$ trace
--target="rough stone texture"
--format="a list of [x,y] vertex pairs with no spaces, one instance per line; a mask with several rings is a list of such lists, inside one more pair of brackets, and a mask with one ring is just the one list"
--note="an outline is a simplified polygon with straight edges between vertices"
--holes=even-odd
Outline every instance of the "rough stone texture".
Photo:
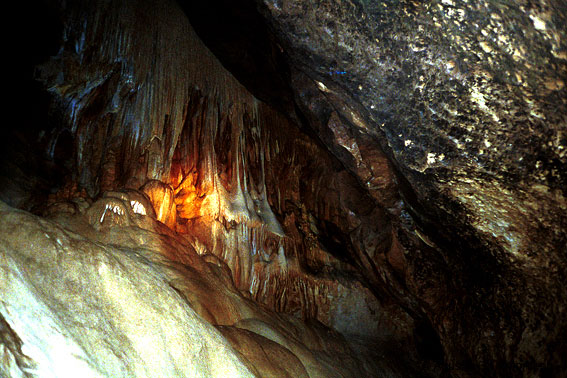
[[[275,1],[220,1],[179,3],[238,82],[203,45],[174,1],[53,2],[62,30],[49,42],[55,55],[39,66],[36,74],[51,96],[49,121],[8,134],[17,141],[3,149],[0,196],[16,206],[44,214],[75,231],[77,222],[89,224],[77,232],[103,245],[147,251],[169,267],[168,280],[202,318],[219,327],[250,371],[257,375],[362,376],[406,376],[450,374],[459,377],[492,376],[565,376],[566,237],[565,165],[566,105],[565,7],[559,2],[457,2]],[[2,343],[16,365],[27,366],[25,344],[10,322],[1,319]],[[259,348],[287,356],[276,362],[257,354]],[[342,336],[320,325],[318,321],[341,332]]]
[[[66,175],[52,186],[45,202],[38,200],[34,210],[74,229],[75,216],[88,223],[87,237],[100,243],[135,250],[141,243],[168,261],[192,267],[173,279],[175,289],[181,291],[196,312],[211,324],[245,329],[256,334],[222,328],[252,372],[263,375],[278,371],[301,374],[302,369],[254,356],[259,344],[275,352],[287,349],[300,360],[309,376],[402,376],[437,372],[441,367],[420,357],[413,335],[417,323],[423,322],[403,284],[390,288],[382,280],[394,274],[388,261],[403,271],[403,256],[390,214],[361,187],[354,176],[314,137],[293,121],[298,117],[285,117],[250,94],[201,43],[175,2],[130,1],[61,3],[58,11],[62,26],[61,48],[35,72],[51,96],[52,124],[33,136],[44,150],[33,157],[66,168]],[[362,148],[371,158],[374,169],[390,172],[384,155]],[[190,274],[197,263],[194,250],[211,265],[203,276]],[[258,302],[283,315],[260,312]],[[9,183],[19,176],[11,167]],[[147,229],[159,231],[159,237],[146,234]],[[32,189],[24,188],[20,191],[31,197]],[[2,197],[11,197],[13,192],[2,190]],[[27,201],[18,201],[18,206],[27,208]],[[400,300],[389,300],[390,292]],[[393,186],[391,178],[383,184]],[[156,217],[161,223],[148,221]]]
[[[343,106],[342,113],[359,131],[379,137],[420,198],[440,197],[436,204],[445,215],[471,225],[487,243],[496,244],[514,259],[537,259],[539,255],[558,254],[560,239],[542,237],[537,251],[529,246],[538,235],[557,226],[564,226],[561,214],[550,210],[557,207],[565,209],[563,168],[565,163],[566,95],[567,56],[565,52],[564,9],[554,2],[537,4],[457,4],[450,1],[420,5],[403,2],[349,5],[321,2],[314,7],[300,2],[267,3],[273,23],[290,47],[290,56],[314,79],[326,85],[322,91],[334,107]],[[539,219],[542,225],[520,223],[525,219]],[[334,89],[353,102],[351,110],[348,102],[334,94]],[[466,214],[457,213],[459,209],[466,210]]]
[[[298,110],[325,145],[368,189],[369,194],[398,219],[401,230],[396,231],[407,253],[402,258],[389,259],[400,273],[441,336],[453,374],[520,375],[565,374],[565,352],[565,293],[561,284],[565,277],[566,228],[565,195],[566,66],[565,23],[567,10],[561,1],[488,1],[472,2],[436,1],[423,3],[408,1],[255,1],[268,26],[238,28],[242,15],[231,10],[231,3],[220,0],[208,5],[185,5],[203,18],[193,24],[226,66],[253,66],[263,59],[275,78],[269,85],[277,85],[278,79],[290,80]],[[228,21],[223,30],[239,29],[243,35],[239,38],[232,34],[232,49],[222,49],[210,31],[215,12]],[[257,40],[266,34],[259,46],[273,41],[274,49],[234,54],[234,50],[248,46],[239,40]],[[383,156],[387,155],[395,172],[374,169],[372,163]],[[264,93],[263,82],[247,84],[253,93]],[[402,202],[394,191],[382,190],[396,183],[402,195]],[[288,101],[289,89],[281,85],[280,95]],[[271,63],[274,55],[289,65]],[[408,244],[412,235],[422,241]]]
[[417,296],[441,338],[447,360],[455,376],[506,375],[522,376],[565,374],[565,292],[567,229],[566,175],[567,91],[566,7],[561,1],[458,2],[364,1],[284,1],[259,1],[260,8],[290,61],[296,98],[302,109],[319,120],[314,129],[333,151],[343,146],[345,152],[337,157],[366,184],[374,187],[360,167],[365,166],[357,139],[366,138],[381,146],[397,170],[403,201],[402,217],[411,216],[417,227],[415,232],[428,246],[407,250],[405,280]]
[[[78,195],[96,200],[101,192],[124,186],[135,189],[140,187],[149,197],[158,219],[186,237],[200,254],[213,254],[228,264],[237,287],[271,308],[307,318],[315,318],[330,326],[359,335],[411,338],[413,320],[396,304],[388,301],[381,303],[363,285],[383,291],[382,274],[392,275],[391,268],[377,264],[376,260],[400,257],[389,216],[380,204],[375,204],[353,178],[321,144],[312,140],[293,123],[255,98],[227,72],[199,40],[181,11],[172,3],[157,5],[151,2],[71,3],[62,11],[65,47],[38,69],[38,75],[53,96],[53,107],[62,113],[63,123],[52,131],[48,145],[56,149],[63,135],[71,134],[75,153],[72,173],[65,186],[51,200],[70,199]],[[404,299],[408,296],[402,286],[395,286],[396,296]],[[146,25],[144,15],[150,13],[158,20]],[[379,156],[374,167],[387,166],[385,159]],[[371,314],[382,312],[393,314],[382,318]]]

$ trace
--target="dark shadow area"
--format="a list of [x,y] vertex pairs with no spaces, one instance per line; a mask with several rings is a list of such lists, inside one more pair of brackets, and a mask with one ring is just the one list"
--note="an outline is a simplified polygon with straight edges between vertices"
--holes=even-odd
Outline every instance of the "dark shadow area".
[[257,98],[273,106],[288,116],[294,112],[293,97],[290,81],[289,65],[283,49],[269,30],[257,9],[256,1],[250,0],[234,1],[230,0],[206,1],[178,0],[179,4],[186,14],[192,26],[208,48],[212,51],[226,68]]
[[[12,15],[23,29],[14,33],[10,42],[13,43],[13,55],[15,66],[8,79],[11,84],[11,89],[7,109],[9,115],[0,132],[0,199],[13,206],[33,211],[40,208],[50,193],[60,186],[64,176],[67,172],[63,165],[59,165],[45,152],[49,149],[47,145],[55,118],[51,117],[49,108],[50,100],[49,94],[35,78],[35,67],[57,53],[63,33],[58,13],[48,2],[38,1],[30,5],[20,4],[18,9],[12,9]],[[59,144],[57,150],[59,162],[63,155],[68,155],[65,151],[71,147]]]

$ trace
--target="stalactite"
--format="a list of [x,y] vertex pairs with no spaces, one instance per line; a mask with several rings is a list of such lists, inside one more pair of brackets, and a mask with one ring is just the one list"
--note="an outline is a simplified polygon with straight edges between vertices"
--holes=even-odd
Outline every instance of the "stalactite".
[[[95,1],[65,4],[65,47],[39,70],[39,75],[67,117],[66,128],[75,136],[75,169],[79,183],[93,199],[100,192],[123,187],[142,190],[152,201],[158,220],[184,235],[201,255],[213,254],[227,264],[238,289],[274,309],[328,322],[331,318],[326,297],[336,296],[337,286],[331,279],[312,276],[309,271],[314,265],[349,271],[350,267],[329,255],[310,228],[316,228],[314,219],[305,223],[305,230],[299,232],[294,207],[309,202],[315,218],[341,223],[339,188],[329,172],[336,164],[325,149],[305,137],[291,121],[254,97],[231,75],[203,45],[174,1],[158,2],[128,0],[101,4]],[[53,146],[59,133],[54,133]],[[346,225],[342,232],[351,232]]]
[[[172,158],[187,116],[191,90],[196,87],[207,97],[218,99],[219,112],[224,112],[233,104],[253,102],[252,96],[232,77],[202,44],[180,10],[173,4],[156,4],[145,0],[141,6],[134,1],[110,2],[101,7],[96,1],[66,4],[66,27],[64,35],[66,46],[56,57],[39,69],[40,78],[57,98],[68,117],[71,131],[77,135],[77,165],[80,171],[87,171],[86,161],[90,161],[95,150],[100,147],[104,156],[110,147],[100,141],[93,146],[86,138],[92,134],[106,115],[113,115],[103,132],[109,139],[122,139],[131,158],[135,159],[157,144],[153,157],[147,161],[147,178],[165,181],[170,171]],[[94,193],[100,190],[91,176],[83,175],[81,184]],[[144,17],[138,10],[144,6],[152,16],[141,22]],[[132,168],[131,176],[137,177],[136,168]]]

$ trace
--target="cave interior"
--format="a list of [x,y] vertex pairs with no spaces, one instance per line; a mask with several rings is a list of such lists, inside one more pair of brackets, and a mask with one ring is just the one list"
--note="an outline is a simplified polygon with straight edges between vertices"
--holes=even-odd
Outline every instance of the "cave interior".
[[459,2],[447,0],[425,2],[345,0],[83,1],[39,0],[16,11],[24,30],[14,31],[16,66],[7,111],[14,115],[1,129],[0,196],[0,375],[8,377],[237,377],[567,377],[567,331],[567,90],[567,7],[561,0]]

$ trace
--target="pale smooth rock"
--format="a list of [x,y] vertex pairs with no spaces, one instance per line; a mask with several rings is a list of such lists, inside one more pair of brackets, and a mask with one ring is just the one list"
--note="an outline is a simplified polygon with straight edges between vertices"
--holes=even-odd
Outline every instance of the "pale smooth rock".
[[247,377],[252,375],[239,359],[232,348],[213,326],[203,320],[167,282],[163,269],[132,249],[92,242],[63,228],[55,223],[9,207],[0,202],[0,290],[2,294],[0,309],[0,377],[34,376],[63,378],[70,377]]

